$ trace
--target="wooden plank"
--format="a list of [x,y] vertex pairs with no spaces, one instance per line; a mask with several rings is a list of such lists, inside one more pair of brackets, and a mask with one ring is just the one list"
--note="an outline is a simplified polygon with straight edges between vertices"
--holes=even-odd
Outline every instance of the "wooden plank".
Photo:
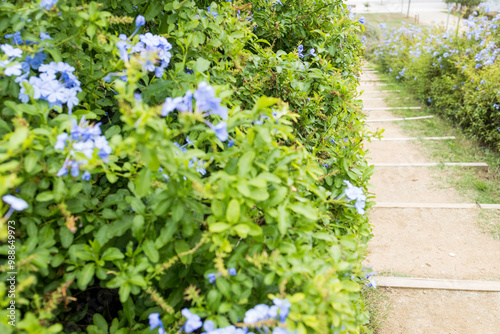
[[373,278],[377,285],[385,287],[398,288],[425,289],[457,290],[468,291],[481,291],[500,292],[500,282],[496,281],[463,280],[442,279],[422,278],[392,277],[382,277],[374,276]]
[[365,122],[384,122],[401,121],[412,120],[425,119],[432,118],[435,116],[422,116],[418,117],[409,117],[403,118],[385,119],[369,119]]
[[488,164],[486,163],[481,162],[477,163],[447,163],[442,162],[438,163],[376,163],[370,164],[376,167],[428,167],[439,166],[443,165],[446,166],[469,167],[477,168],[482,169],[488,169]]
[[372,207],[377,208],[410,208],[433,209],[474,209],[476,208],[496,210],[500,210],[500,204],[491,204],[469,203],[392,203],[387,202],[383,203],[378,203]]
[[373,98],[362,98],[363,102],[365,100],[395,100],[406,99],[410,99],[410,97],[377,97]]
[[364,108],[363,111],[375,111],[380,110],[378,111],[387,110],[399,110],[403,109],[412,110],[422,109],[422,107],[379,107],[375,108]]
[[404,141],[423,140],[450,140],[457,139],[453,136],[450,136],[446,137],[423,137],[419,138],[417,137],[397,138],[383,138],[377,142],[386,141]]
[[374,93],[389,92],[399,92],[402,90],[374,90],[372,91],[363,91],[363,93]]

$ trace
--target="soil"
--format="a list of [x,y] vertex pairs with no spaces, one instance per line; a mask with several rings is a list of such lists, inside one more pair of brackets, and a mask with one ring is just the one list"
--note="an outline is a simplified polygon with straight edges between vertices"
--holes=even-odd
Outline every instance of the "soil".
[[[500,280],[500,241],[483,232],[478,223],[479,209],[424,209],[374,208],[369,211],[374,237],[369,243],[365,264],[385,276],[406,276],[426,278],[481,280]],[[392,308],[379,333],[387,334],[406,333],[500,333],[500,293],[412,289],[390,289],[388,293]],[[467,201],[454,189],[435,176],[439,168],[413,167],[377,167],[371,180],[372,190],[377,202],[416,203],[462,203]],[[373,141],[364,145],[369,151],[370,162],[389,163],[422,162],[432,162],[419,147],[418,141]],[[367,123],[369,130],[385,129],[384,138],[410,137],[403,132],[399,122]],[[372,108],[379,108],[388,106],[383,100],[366,100],[363,105],[369,119],[396,118],[390,111],[368,111]],[[378,83],[363,82],[361,89],[372,90],[383,89]],[[362,93],[361,98],[369,97],[388,97],[386,92]],[[373,79],[377,76],[371,73],[362,76],[362,80]]]

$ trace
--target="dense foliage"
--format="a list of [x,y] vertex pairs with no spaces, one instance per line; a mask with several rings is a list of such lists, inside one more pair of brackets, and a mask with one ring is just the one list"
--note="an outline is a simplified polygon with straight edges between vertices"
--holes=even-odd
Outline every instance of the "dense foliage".
[[386,38],[377,48],[375,52],[376,58],[382,69],[407,86],[430,105],[437,112],[447,116],[463,128],[466,132],[497,149],[500,149],[500,82],[498,78],[500,74],[500,14],[491,14],[486,5],[481,7],[463,22],[464,27],[452,34],[436,27],[422,28],[409,25],[397,30],[395,29],[387,33]]
[[[18,330],[28,333],[86,332],[90,333],[169,332],[245,333],[250,332],[296,333],[364,332],[368,317],[359,293],[367,281],[361,262],[370,230],[364,211],[370,205],[364,191],[372,171],[365,160],[362,140],[368,138],[355,94],[363,46],[355,34],[364,28],[339,0],[276,1],[103,0],[98,2],[67,0],[18,1],[0,2],[0,29],[2,34],[0,148],[0,194],[3,198],[1,234],[0,333]],[[11,270],[16,269],[15,318],[7,308],[12,303],[4,284]]]

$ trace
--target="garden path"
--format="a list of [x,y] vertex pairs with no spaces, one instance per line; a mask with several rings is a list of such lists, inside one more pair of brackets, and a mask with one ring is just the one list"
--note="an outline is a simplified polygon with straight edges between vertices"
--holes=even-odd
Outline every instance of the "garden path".
[[[392,208],[374,208],[369,211],[374,237],[369,243],[366,264],[383,276],[490,281],[500,281],[500,242],[482,231],[478,224],[479,209]],[[426,289],[385,288],[392,308],[379,333],[384,334],[433,333],[500,333],[500,292],[485,292]],[[455,189],[439,181],[434,175],[438,170],[425,167],[377,167],[371,182],[377,203],[464,203],[465,201]],[[374,141],[366,144],[372,163],[415,163],[432,162],[422,152],[417,141]],[[372,98],[395,97],[394,93],[383,92],[383,82],[378,82],[376,73],[365,71],[361,77],[364,105],[369,120],[395,118],[391,111],[369,109],[388,107],[384,100]],[[385,128],[384,138],[409,137],[396,122],[368,123],[369,129]],[[412,122],[421,122],[427,120],[415,120]]]

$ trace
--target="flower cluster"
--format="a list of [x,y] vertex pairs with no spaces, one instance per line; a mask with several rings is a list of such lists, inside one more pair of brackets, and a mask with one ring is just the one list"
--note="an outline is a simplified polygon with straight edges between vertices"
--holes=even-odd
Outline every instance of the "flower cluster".
[[[69,153],[63,165],[57,174],[60,177],[68,174],[70,168],[72,177],[78,177],[80,172],[80,165],[87,165],[90,160],[94,159],[96,154],[103,162],[108,162],[111,149],[106,138],[101,134],[100,123],[89,125],[88,121],[83,117],[78,125],[75,119],[69,136],[66,132],[58,135],[56,144],[54,148],[61,151],[65,150],[67,143]],[[82,180],[89,180],[91,175],[87,170],[82,176]]]
[[[222,275],[220,272],[218,273],[210,273],[205,276],[209,279],[210,284],[211,283],[213,283],[217,280],[215,279],[222,276]],[[237,272],[235,268],[229,268],[228,271],[229,275],[232,276],[236,276],[237,274]]]
[[41,0],[40,5],[42,7],[46,10],[50,10],[52,7],[58,3],[58,0]]
[[365,214],[365,206],[366,196],[365,196],[363,191],[360,187],[356,187],[351,184],[348,180],[343,180],[344,184],[347,185],[347,189],[344,192],[339,198],[345,196],[346,196],[349,201],[356,201],[354,205],[349,205],[347,206],[355,207],[358,213],[361,214]]
[[304,58],[306,56],[310,55],[314,57],[316,56],[316,50],[314,48],[310,49],[309,53],[305,55],[303,54],[304,48],[302,44],[298,46],[298,54],[300,58]]
[[132,54],[139,54],[142,66],[144,71],[155,72],[155,77],[162,77],[165,69],[168,67],[172,56],[170,52],[172,46],[164,37],[150,33],[142,34],[139,35],[139,42],[132,45],[130,41],[140,27],[145,24],[145,20],[143,16],[138,16],[136,19],[136,29],[132,35],[128,37],[124,34],[119,35],[119,40],[116,44],[119,51],[119,56],[123,61],[128,62]]
[[[172,111],[176,110],[179,112],[188,112],[192,113],[195,111],[199,113],[202,113],[205,118],[211,115],[216,115],[224,120],[228,120],[228,113],[226,108],[221,105],[221,99],[215,96],[215,92],[213,88],[205,82],[201,82],[194,94],[190,91],[187,91],[183,97],[177,97],[175,98],[167,97],[163,105],[161,113],[164,117],[168,116]],[[207,120],[204,122],[214,131],[217,138],[223,142],[228,139],[227,124],[225,121],[221,121],[215,126]],[[195,101],[195,105],[193,109],[193,97]]]
[[[63,103],[67,105],[70,115],[72,110],[79,102],[77,95],[81,91],[80,82],[73,73],[75,68],[63,62],[52,62],[49,64],[39,64],[40,56],[37,60],[36,55],[32,59],[30,65],[35,67],[38,66],[39,76],[32,76],[27,80],[29,72],[27,72],[15,80],[19,82],[21,89],[19,95],[20,100],[26,104],[30,98],[27,92],[24,82],[28,82],[32,86],[34,91],[33,96],[34,99],[40,99],[48,101],[51,107],[62,107]],[[25,69],[29,71],[29,65]]]
[[22,50],[18,48],[14,48],[14,47],[8,44],[2,44],[0,47],[7,57],[7,59],[0,61],[0,68],[4,68],[4,74],[8,76],[18,76],[21,74],[21,70],[22,66],[18,63],[13,61],[17,58],[22,58]]
[[[216,329],[213,321],[208,319],[203,323],[201,319],[198,315],[191,313],[189,309],[183,309],[181,313],[187,319],[182,328],[186,333],[192,333],[203,326],[204,331],[203,334],[254,334],[249,331],[248,327],[256,328],[258,330],[263,329],[265,333],[269,333],[269,327],[275,326],[271,334],[291,334],[293,333],[283,327],[276,326],[276,320],[284,324],[291,308],[291,303],[286,299],[275,298],[272,303],[275,305],[269,306],[264,304],[260,304],[249,310],[245,313],[244,324],[247,326],[240,328],[232,325]],[[163,328],[163,325],[156,314],[151,314],[150,319],[151,330],[157,327]]]
[[291,307],[291,303],[286,299],[275,298],[273,301],[274,305],[270,306],[264,304],[260,304],[249,310],[245,314],[244,323],[250,325],[254,325],[259,322],[270,320],[277,319],[282,323],[284,323],[289,313]]

